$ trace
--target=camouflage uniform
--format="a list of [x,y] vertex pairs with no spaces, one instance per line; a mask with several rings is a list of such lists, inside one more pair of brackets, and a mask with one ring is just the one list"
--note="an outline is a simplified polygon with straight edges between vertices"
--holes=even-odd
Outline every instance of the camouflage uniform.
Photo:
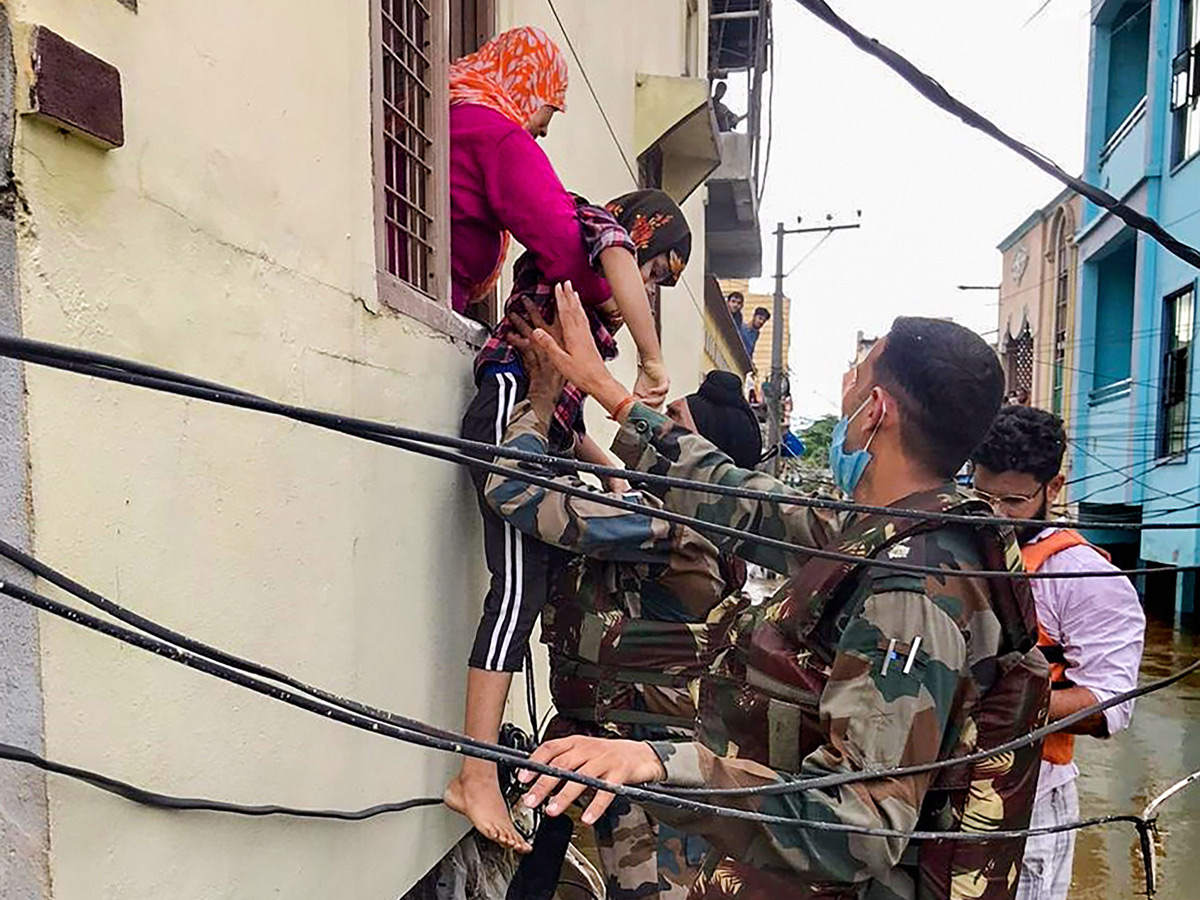
[[[824,775],[902,766],[956,757],[1024,734],[1046,721],[1049,670],[1035,646],[1037,631],[1028,582],[917,575],[835,562],[717,537],[717,545],[792,578],[787,596],[759,607],[736,609],[710,632],[713,670],[702,679],[699,704],[700,742],[656,746],[672,784],[721,788],[765,785]],[[901,900],[943,898],[1009,899],[1014,895],[1024,842],[923,842],[815,831],[712,818],[686,817],[660,811],[663,817],[705,836],[715,848],[693,888],[693,899],[736,895],[740,900],[791,896]],[[828,790],[727,800],[777,816],[900,830],[990,831],[1028,827],[1041,749],[1036,746],[989,761],[928,774],[856,783]],[[792,543],[950,570],[1020,569],[1020,557],[1011,530],[936,523],[881,515],[858,515],[672,490],[662,496],[669,509]],[[709,443],[638,403],[617,443],[623,459],[638,470],[781,493],[787,488],[764,474],[738,469]],[[905,498],[896,506],[986,515],[988,507],[947,484],[943,489]]]
[[[694,530],[643,515],[626,513],[584,498],[570,497],[494,473],[486,485],[486,501],[499,516],[528,535],[575,555],[562,571],[551,578],[550,603],[542,613],[542,639],[550,650],[552,695],[558,715],[548,729],[547,738],[583,733],[649,740],[694,740],[696,678],[709,667],[706,618],[725,596],[744,583],[744,564],[732,557],[724,559],[713,544]],[[685,900],[707,847],[701,838],[662,827],[641,807],[621,801],[594,828],[610,900]],[[537,453],[546,453],[544,432],[527,401],[513,409],[503,445]],[[634,492],[623,498],[654,508],[662,507],[655,497]],[[583,487],[578,477],[558,476],[557,480]]]

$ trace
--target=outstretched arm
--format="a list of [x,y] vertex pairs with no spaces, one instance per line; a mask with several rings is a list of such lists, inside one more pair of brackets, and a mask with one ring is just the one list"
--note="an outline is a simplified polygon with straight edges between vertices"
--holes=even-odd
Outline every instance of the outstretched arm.
[[[749,488],[781,495],[794,495],[789,488],[766,474],[738,468],[708,441],[640,403],[608,370],[594,345],[583,308],[570,285],[560,286],[557,305],[562,334],[558,340],[541,327],[531,335],[545,356],[564,377],[595,398],[624,428],[615,448],[630,468],[715,484]],[[844,527],[844,514],[790,504],[720,497],[694,491],[669,490],[662,496],[668,508],[712,523],[732,526],[789,542],[801,547],[822,548],[832,542]],[[709,535],[722,549],[732,550],[757,563],[786,574],[803,561],[803,556]]]
[[[700,743],[647,743],[580,737],[547,742],[533,754],[534,760],[621,784],[661,781],[672,785],[720,789],[754,787],[828,775],[885,769],[936,761],[962,679],[970,677],[965,642],[955,622],[920,590],[886,590],[869,597],[860,614],[850,621],[840,641],[819,710],[827,742],[805,758],[797,775],[782,773],[747,759],[719,757]],[[707,838],[726,855],[770,867],[789,869],[807,880],[850,883],[881,876],[896,866],[908,843],[904,837],[855,836],[788,825],[760,823],[656,808],[654,814]],[[721,798],[711,801],[802,822],[814,821],[904,832],[914,831],[933,773],[860,782],[834,788],[761,797]],[[524,803],[533,808],[548,800],[547,813],[557,816],[583,792],[574,782],[554,793],[558,780],[523,772],[520,779],[531,786]],[[594,822],[611,801],[611,795],[599,793],[585,812],[584,822]]]
[[618,311],[637,347],[639,362],[639,377],[634,392],[651,407],[660,407],[666,398],[670,383],[664,367],[661,348],[644,283],[635,256],[623,247],[612,247],[603,251],[600,258],[604,273],[612,291]]

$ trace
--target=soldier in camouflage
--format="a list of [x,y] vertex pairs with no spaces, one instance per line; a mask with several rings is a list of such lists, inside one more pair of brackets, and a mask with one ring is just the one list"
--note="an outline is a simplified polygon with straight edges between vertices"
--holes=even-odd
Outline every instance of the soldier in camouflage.
[[[581,734],[644,740],[687,741],[695,738],[695,681],[709,666],[706,619],[723,600],[741,589],[745,579],[745,564],[692,529],[534,486],[513,477],[493,473],[486,485],[484,498],[497,515],[527,535],[566,552],[567,563],[551,579],[550,603],[542,612],[542,640],[549,649],[552,697],[557,712],[546,733],[550,738]],[[596,842],[609,900],[685,900],[707,848],[702,838],[660,826],[642,807],[619,801],[595,825]],[[742,466],[754,466],[762,453],[761,431],[735,374],[712,371],[696,393],[668,405],[667,415],[682,427],[696,430]],[[503,437],[504,446],[544,455],[562,376],[518,336],[530,379],[529,398],[515,407]],[[633,491],[622,499],[652,508],[663,506],[655,496]],[[578,477],[545,471],[538,474],[579,487],[586,486]],[[514,323],[518,334],[532,330],[523,322]],[[519,463],[499,461],[509,469],[520,469]]]
[[[973,570],[1019,571],[1020,557],[1011,530],[874,514],[849,514],[671,489],[662,496],[669,509],[792,543],[790,552],[719,538],[716,544],[790,577],[790,591],[762,607],[736,611],[709,634],[714,664],[701,683],[699,741],[676,743],[620,741],[577,737],[544,743],[533,758],[618,783],[665,782],[672,785],[738,788],[947,760],[1026,734],[1045,721],[1049,671],[1036,645],[1036,623],[1028,581],[961,576]],[[787,827],[716,817],[676,817],[675,824],[703,835],[714,846],[691,897],[775,898],[787,894],[823,898],[1012,900],[1025,841],[911,843],[902,838],[815,831],[801,823],[816,821],[868,828],[980,832],[1024,829],[1029,821],[1041,748],[1033,746],[986,761],[912,776],[868,780],[819,791],[726,798],[737,806],[797,820]],[[861,505],[987,515],[987,505],[957,490],[952,477],[985,434],[1002,400],[1003,377],[994,354],[978,336],[948,321],[902,318],[844,383],[842,414],[829,454],[835,481]],[[783,494],[788,488],[765,475],[739,468],[710,444],[636,402],[590,353],[575,303],[559,303],[565,331],[561,347],[545,332],[534,335],[566,377],[581,385],[624,424],[624,439],[638,447],[625,461],[640,470]],[[582,794],[582,787],[524,773],[527,804],[557,815]],[[873,558],[933,567],[939,574],[911,574],[869,565]],[[836,550],[863,558],[863,565],[824,560],[804,553],[804,548]],[[611,799],[597,793],[582,816],[592,822]]]

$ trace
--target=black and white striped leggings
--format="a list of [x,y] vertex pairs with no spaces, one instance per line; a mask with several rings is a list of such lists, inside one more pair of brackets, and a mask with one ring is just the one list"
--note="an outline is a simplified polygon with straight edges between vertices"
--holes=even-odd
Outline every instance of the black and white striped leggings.
[[[517,671],[521,668],[534,624],[548,599],[550,571],[565,557],[562,552],[526,535],[496,515],[487,504],[484,494],[488,473],[471,468],[471,476],[476,488],[482,517],[486,560],[490,573],[490,584],[469,662],[472,668],[494,671]],[[492,367],[481,378],[478,391],[463,418],[462,437],[500,445],[512,410],[527,394],[528,382],[524,372],[514,367]]]

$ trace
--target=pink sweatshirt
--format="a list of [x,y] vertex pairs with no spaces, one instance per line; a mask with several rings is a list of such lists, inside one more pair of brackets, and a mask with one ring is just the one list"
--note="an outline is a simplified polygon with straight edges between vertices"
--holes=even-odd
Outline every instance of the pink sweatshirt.
[[472,287],[485,281],[499,261],[502,231],[508,230],[516,240],[536,255],[539,268],[551,282],[571,280],[586,305],[605,301],[612,295],[606,281],[590,268],[573,199],[563,187],[546,156],[529,133],[499,113],[479,105],[464,104],[450,107],[450,177],[453,308],[460,313],[467,308]]

